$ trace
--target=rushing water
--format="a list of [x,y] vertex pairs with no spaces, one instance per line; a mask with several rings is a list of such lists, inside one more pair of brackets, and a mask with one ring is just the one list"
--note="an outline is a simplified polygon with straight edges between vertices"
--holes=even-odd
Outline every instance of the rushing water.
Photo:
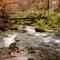
[[29,26],[25,26],[25,28],[23,29],[27,30],[27,33],[31,35],[37,32],[35,31],[34,27]]
[[59,44],[60,43],[60,39],[59,39],[53,34],[52,33],[50,34],[47,32],[44,33],[38,32],[35,31],[34,27],[27,26],[25,29],[27,30],[28,34],[32,35],[33,33],[34,36],[38,36],[39,38],[39,36],[43,37],[43,42],[46,43],[50,43],[48,42]]
[[[27,26],[23,29],[27,30],[27,33],[17,33],[13,32],[13,34],[9,33],[10,34],[7,33],[8,36],[7,37],[3,37],[3,39],[4,47],[8,47],[11,43],[15,42],[15,37],[18,41],[19,40],[21,41],[17,43],[21,44],[20,45],[25,47],[26,46],[33,46],[37,47],[41,45],[41,43],[46,44],[44,45],[49,45],[49,43],[52,47],[52,44],[59,47],[56,49],[59,49],[60,51],[60,39],[58,38],[52,33],[44,32],[46,33],[36,32],[34,28],[34,27]],[[23,54],[16,57],[10,58],[0,59],[3,60],[27,60],[28,56],[27,52],[26,54],[22,53]]]
[[12,34],[14,35],[9,34],[8,37],[5,37],[3,38],[4,42],[4,47],[9,47],[10,44],[16,41],[13,40],[16,38],[17,34]]

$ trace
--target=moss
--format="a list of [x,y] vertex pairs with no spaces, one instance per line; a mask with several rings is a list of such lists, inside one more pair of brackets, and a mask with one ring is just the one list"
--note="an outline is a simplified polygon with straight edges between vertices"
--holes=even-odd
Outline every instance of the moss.
[[27,47],[27,50],[29,54],[32,53],[32,54],[36,52],[34,51],[33,47]]
[[17,32],[22,33],[26,33],[28,31],[24,30],[16,30]]
[[33,50],[33,47],[27,47],[27,49],[28,51]]
[[8,48],[12,50],[15,50],[13,49],[17,48],[19,47],[15,44],[17,43],[11,43],[9,47]]
[[[37,12],[28,13],[30,12],[22,12],[19,14],[17,13],[10,16],[9,18],[33,18],[38,17],[38,18],[37,19],[30,19],[31,20],[27,19],[23,19],[15,20],[15,22],[10,24],[11,26],[12,24],[19,25],[31,25],[29,26],[34,25],[36,27],[38,28],[36,28],[37,32],[45,32],[44,29],[55,29],[60,28],[60,13],[51,12],[53,13],[50,12],[48,11],[46,11],[43,13],[39,13],[41,12],[35,13]],[[50,13],[49,14],[48,16],[48,12]],[[43,18],[42,18],[39,17],[41,17],[43,17]],[[44,18],[45,17],[46,17],[48,18]],[[20,31],[23,32],[25,31]],[[10,28],[9,26],[8,28]],[[15,28],[14,30],[16,30]],[[12,28],[12,30],[13,30],[13,29]],[[39,18],[40,19],[38,19]]]

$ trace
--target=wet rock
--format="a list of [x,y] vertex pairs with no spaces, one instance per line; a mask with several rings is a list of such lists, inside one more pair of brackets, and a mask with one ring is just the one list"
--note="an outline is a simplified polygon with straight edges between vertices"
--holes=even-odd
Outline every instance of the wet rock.
[[5,26],[8,22],[8,21],[4,19],[0,19],[0,26]]
[[0,19],[0,30],[2,31],[6,31],[8,29],[9,25],[9,21],[5,19]]
[[19,30],[24,30],[25,26],[16,25],[18,26],[15,27]]
[[35,28],[36,32],[47,32],[43,29]]

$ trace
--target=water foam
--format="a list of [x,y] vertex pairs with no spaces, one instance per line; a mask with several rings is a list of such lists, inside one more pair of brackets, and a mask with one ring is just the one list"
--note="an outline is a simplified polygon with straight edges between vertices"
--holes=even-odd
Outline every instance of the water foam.
[[14,35],[9,34],[8,37],[4,37],[3,39],[4,43],[4,47],[9,47],[10,44],[16,41],[13,40],[16,38],[17,34],[12,34]]

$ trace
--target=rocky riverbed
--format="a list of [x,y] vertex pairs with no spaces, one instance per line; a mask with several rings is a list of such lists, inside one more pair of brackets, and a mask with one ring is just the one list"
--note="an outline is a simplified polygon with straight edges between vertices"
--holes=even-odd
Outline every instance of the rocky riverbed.
[[[17,44],[17,46],[21,49],[25,48],[24,49],[26,50],[22,51],[18,52],[20,53],[14,53],[13,56],[5,57],[1,58],[0,56],[0,60],[28,60],[28,58],[33,58],[35,60],[60,60],[60,37],[59,39],[56,35],[55,37],[55,33],[51,33],[47,32],[43,33],[39,32],[38,33],[34,31],[34,32],[33,34],[30,29],[30,31],[28,31],[28,28],[27,30],[28,32],[24,33],[19,33],[14,31],[10,31],[2,32],[0,34],[0,47],[1,49],[0,50],[5,50],[7,49],[3,49],[7,47],[6,45],[7,45],[5,42],[4,39],[4,37],[5,38],[9,38],[7,39],[5,39],[6,40],[8,40],[6,42],[9,42],[10,38],[11,39],[10,43],[15,42],[13,41],[18,41]],[[14,37],[11,37],[12,35]],[[5,43],[5,44],[4,46],[4,42]],[[31,34],[29,33],[31,32]],[[10,37],[8,37],[9,35]]]

